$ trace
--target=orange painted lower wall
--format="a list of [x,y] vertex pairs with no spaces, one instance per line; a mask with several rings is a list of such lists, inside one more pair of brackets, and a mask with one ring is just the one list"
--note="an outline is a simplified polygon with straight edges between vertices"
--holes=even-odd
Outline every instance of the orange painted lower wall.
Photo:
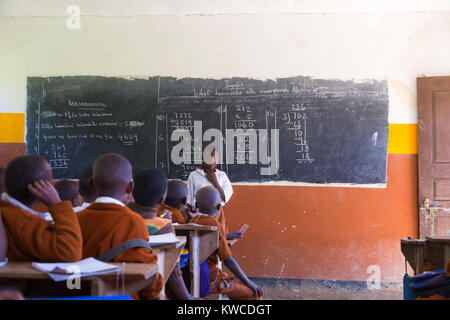
[[239,229],[244,222],[250,225],[243,240],[238,242],[233,248],[234,256],[249,276],[257,277],[365,281],[370,275],[367,271],[368,266],[375,265],[380,267],[381,282],[400,282],[404,274],[404,259],[400,249],[400,239],[409,236],[418,237],[417,155],[388,154],[388,180],[387,189],[319,187],[265,186],[234,186],[234,194],[231,201],[225,208],[226,216],[230,231]]

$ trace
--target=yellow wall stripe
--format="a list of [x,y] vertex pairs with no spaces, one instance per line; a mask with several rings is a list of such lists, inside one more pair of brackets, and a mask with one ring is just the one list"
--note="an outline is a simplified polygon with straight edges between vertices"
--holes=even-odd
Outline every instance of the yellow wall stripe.
[[0,113],[0,143],[24,143],[25,115],[24,113]]
[[418,154],[418,133],[417,124],[389,124],[388,154]]
[[[418,154],[417,137],[417,124],[389,124],[388,154]],[[24,143],[25,113],[0,113],[0,143]]]

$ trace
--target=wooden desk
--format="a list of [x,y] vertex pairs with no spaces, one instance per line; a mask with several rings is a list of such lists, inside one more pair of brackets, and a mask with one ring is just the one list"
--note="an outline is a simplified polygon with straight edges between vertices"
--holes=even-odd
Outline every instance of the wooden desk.
[[204,262],[219,246],[219,235],[217,227],[199,225],[195,226],[189,225],[173,225],[177,235],[184,235],[188,237],[190,257],[189,261],[189,265],[191,276],[191,292],[194,297],[200,297],[200,264]]
[[450,258],[450,237],[428,237],[425,239],[401,239],[401,250],[406,259],[409,263],[416,274],[422,273],[425,271],[431,271],[445,268],[447,263]]
[[165,270],[163,275],[164,279],[164,283],[166,283],[168,278],[172,272],[180,256],[181,252],[185,245],[187,240],[186,236],[177,236],[179,243],[160,245],[151,247],[158,256],[158,264],[159,270]]
[[[68,289],[66,281],[55,282],[45,273],[37,270],[32,267],[31,262],[10,262],[5,266],[0,269],[0,286],[11,286],[19,288],[26,298],[43,298],[73,296],[96,296],[115,295],[122,292],[122,274],[124,274],[124,290],[123,294],[134,294],[152,283],[157,278],[158,268],[157,264],[125,263],[125,269],[119,277],[117,272],[106,274],[80,278],[81,285],[81,289]],[[122,263],[110,263],[121,267]],[[117,291],[115,285],[118,284]]]

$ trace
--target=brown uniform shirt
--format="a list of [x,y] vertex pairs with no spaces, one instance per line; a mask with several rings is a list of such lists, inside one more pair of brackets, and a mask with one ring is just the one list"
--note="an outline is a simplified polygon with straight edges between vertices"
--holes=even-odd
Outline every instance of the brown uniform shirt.
[[[83,240],[83,257],[97,257],[120,244],[130,240],[139,238],[148,241],[149,239],[147,228],[141,216],[126,207],[111,203],[92,203],[89,207],[82,211],[78,214]],[[132,248],[116,256],[112,261],[117,262],[146,263],[157,264],[157,255],[146,248]],[[163,280],[161,275],[159,274],[157,279],[150,285],[139,292],[140,299],[153,299],[157,297],[162,289],[163,285]]]
[[82,238],[80,228],[77,217],[72,208],[71,201],[63,201],[55,204],[49,207],[49,211],[53,219],[54,223],[47,221],[20,208],[0,200],[0,209],[5,226],[8,240],[7,258],[11,260],[26,261],[61,262],[71,262],[81,260],[82,254]]

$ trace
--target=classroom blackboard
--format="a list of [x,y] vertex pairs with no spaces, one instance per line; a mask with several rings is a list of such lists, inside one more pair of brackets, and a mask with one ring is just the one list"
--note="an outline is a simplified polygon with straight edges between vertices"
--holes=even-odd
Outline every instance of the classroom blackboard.
[[27,152],[44,156],[52,166],[55,178],[77,178],[79,172],[90,165],[100,155],[110,152],[120,153],[131,161],[135,172],[148,167],[163,168],[170,178],[187,179],[189,173],[199,167],[203,149],[212,142],[219,148],[221,157],[219,168],[227,173],[232,182],[261,182],[280,181],[313,183],[386,184],[388,129],[388,93],[386,80],[352,80],[318,79],[302,76],[270,80],[259,80],[248,78],[211,79],[162,77],[128,78],[87,76],[64,77],[29,77],[27,84]]

